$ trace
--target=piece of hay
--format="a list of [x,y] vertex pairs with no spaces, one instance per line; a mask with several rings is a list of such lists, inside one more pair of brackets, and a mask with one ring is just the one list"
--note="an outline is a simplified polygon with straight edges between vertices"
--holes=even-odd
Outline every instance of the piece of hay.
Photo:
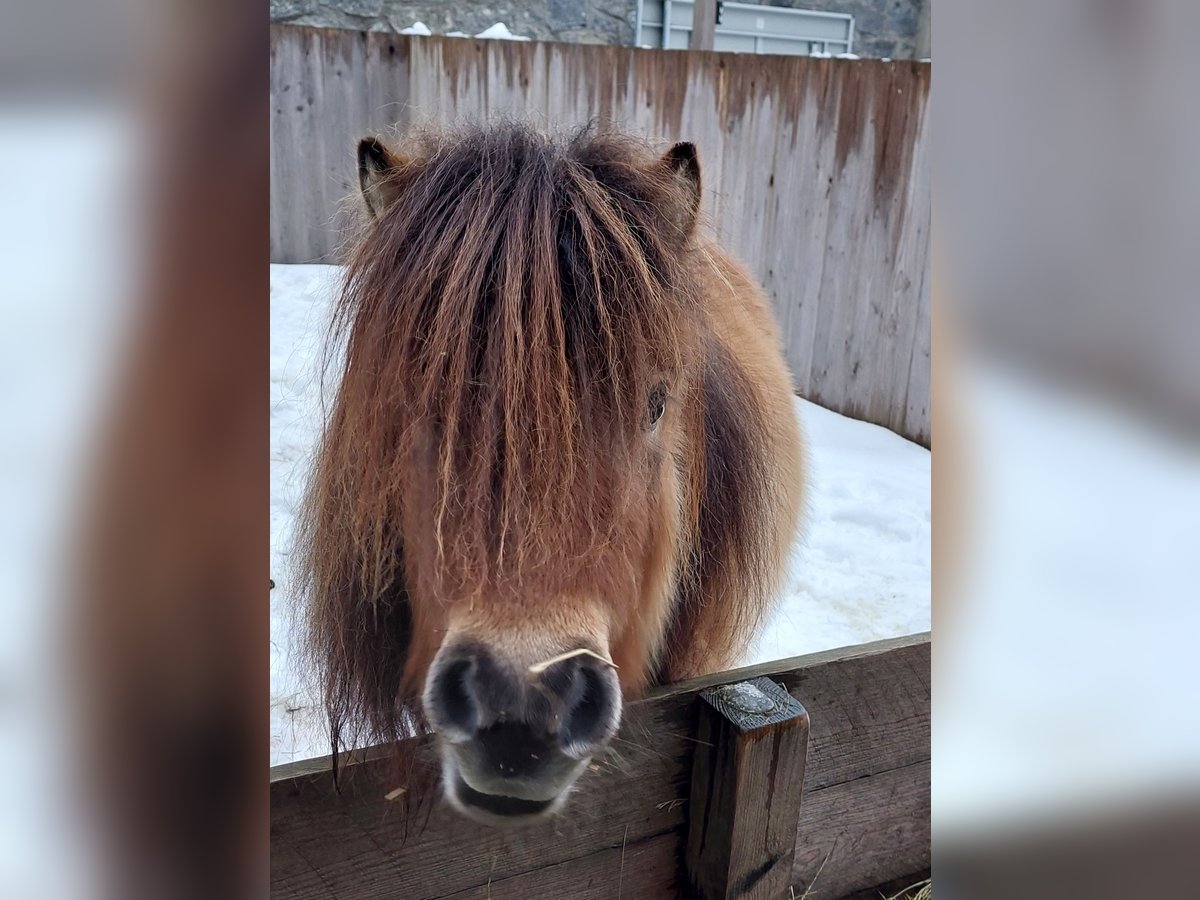
[[618,668],[615,663],[603,656],[587,648],[579,648],[558,655],[542,662],[531,665],[528,670],[529,675],[538,675],[555,664],[580,655],[589,655],[614,669]]
[[398,787],[384,795],[384,799],[388,801],[394,801],[401,796],[406,793],[406,788]]
[[921,882],[918,882],[903,889],[886,900],[931,900],[932,896],[931,879],[927,879]]

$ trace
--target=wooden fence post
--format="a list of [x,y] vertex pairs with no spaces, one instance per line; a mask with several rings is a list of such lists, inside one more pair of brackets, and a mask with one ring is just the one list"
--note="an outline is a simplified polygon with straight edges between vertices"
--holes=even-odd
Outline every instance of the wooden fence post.
[[714,50],[717,1],[713,0],[695,0],[693,8],[693,19],[689,45],[689,50]]
[[762,677],[701,691],[702,702],[692,774],[683,896],[697,900],[787,897],[791,882],[809,734],[809,713],[781,685]]

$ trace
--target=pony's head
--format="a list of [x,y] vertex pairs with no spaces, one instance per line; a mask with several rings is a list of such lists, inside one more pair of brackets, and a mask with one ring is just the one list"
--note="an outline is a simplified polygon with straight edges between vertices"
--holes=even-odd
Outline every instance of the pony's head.
[[612,737],[620,721],[622,695],[639,691],[660,664],[670,601],[696,505],[695,393],[702,328],[692,252],[701,183],[694,147],[680,143],[661,157],[630,137],[586,132],[558,141],[513,125],[451,134],[421,134],[394,151],[375,138],[362,141],[357,158],[369,222],[347,266],[335,333],[344,339],[344,371],[312,476],[301,534],[312,650],[321,673],[335,742],[396,739],[424,719],[440,737],[445,794],[455,806],[483,819],[513,821],[556,811],[592,755]]

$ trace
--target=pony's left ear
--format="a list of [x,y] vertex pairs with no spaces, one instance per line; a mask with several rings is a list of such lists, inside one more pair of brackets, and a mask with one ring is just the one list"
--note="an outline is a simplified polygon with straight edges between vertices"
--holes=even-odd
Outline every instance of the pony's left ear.
[[685,239],[690,238],[695,228],[698,217],[701,198],[701,180],[698,154],[695,145],[689,142],[680,142],[672,146],[660,160],[660,164],[675,183],[679,204],[672,212],[671,218]]
[[398,176],[404,166],[404,160],[376,137],[365,137],[358,144],[357,155],[360,189],[372,218],[378,219],[399,194]]

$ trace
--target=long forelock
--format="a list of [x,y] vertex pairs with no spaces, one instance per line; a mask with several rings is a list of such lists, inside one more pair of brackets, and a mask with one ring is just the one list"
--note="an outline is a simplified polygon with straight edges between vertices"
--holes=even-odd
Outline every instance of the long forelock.
[[644,145],[623,136],[585,133],[560,141],[513,127],[417,138],[397,201],[369,231],[349,262],[338,316],[345,333],[345,371],[336,414],[359,478],[356,522],[371,533],[349,536],[370,545],[377,573],[385,568],[394,527],[421,434],[435,433],[436,476],[434,530],[445,591],[476,592],[504,566],[536,569],[570,549],[582,554],[610,540],[625,502],[619,479],[645,416],[645,392],[655,380],[679,370],[696,301],[681,242],[662,210],[672,200],[670,179],[656,173],[654,158]]

